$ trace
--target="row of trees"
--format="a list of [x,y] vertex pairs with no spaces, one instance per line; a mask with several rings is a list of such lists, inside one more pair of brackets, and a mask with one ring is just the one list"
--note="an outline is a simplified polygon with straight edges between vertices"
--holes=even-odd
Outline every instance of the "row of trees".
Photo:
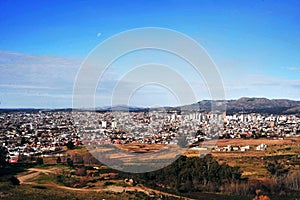
[[159,185],[163,185],[168,188],[172,188],[178,192],[207,191],[209,187],[209,189],[214,191],[218,191],[221,186],[232,182],[241,181],[241,172],[239,167],[232,167],[224,163],[220,165],[211,155],[207,155],[202,158],[192,157],[194,158],[189,158],[185,156],[182,156],[177,160],[169,166],[157,171],[153,172],[145,173],[137,175],[137,178],[143,181],[147,185],[154,187]]
[[255,180],[249,181],[241,177],[241,171],[239,167],[232,167],[225,163],[219,163],[209,154],[202,158],[182,156],[172,164],[160,170],[152,172],[140,174],[133,176],[137,181],[154,188],[161,189],[171,192],[171,190],[177,193],[189,193],[189,195],[199,192],[222,192],[237,195],[241,195],[250,196],[255,195],[255,191],[259,190],[263,193],[257,196],[257,198],[266,197],[263,194],[274,196],[278,195],[287,196],[300,191],[300,172],[298,171],[293,172],[288,170],[288,168],[281,162],[275,159],[271,160],[266,163],[266,168],[272,177],[264,180]]

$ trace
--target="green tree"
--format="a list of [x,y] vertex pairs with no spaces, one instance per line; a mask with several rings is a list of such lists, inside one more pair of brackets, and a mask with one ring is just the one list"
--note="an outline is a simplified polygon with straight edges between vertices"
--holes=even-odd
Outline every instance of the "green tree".
[[1,146],[0,149],[0,167],[4,167],[7,163],[8,153],[8,151],[5,147]]
[[67,148],[70,149],[74,149],[75,147],[74,143],[70,140],[69,140],[67,144]]
[[18,180],[19,179],[14,176],[13,176],[9,178],[9,181],[14,185],[20,185],[20,181]]
[[62,163],[61,162],[61,158],[59,157],[61,156],[57,157],[56,162],[58,164]]
[[73,167],[73,160],[71,158],[67,158],[67,162],[68,166]]
[[23,145],[27,142],[26,141],[25,137],[22,137],[21,140],[21,145]]
[[239,180],[241,176],[241,172],[239,167],[232,167],[224,163],[220,165],[212,156],[208,154],[202,158],[181,156],[174,162],[170,165],[160,170],[153,172],[148,173],[141,177],[147,185],[157,186],[157,183],[160,183],[169,187],[181,193],[193,191],[217,191],[220,186]]
[[43,165],[43,158],[37,158],[36,162],[38,166],[39,165]]
[[266,168],[271,175],[274,175],[278,177],[286,174],[289,172],[289,169],[286,168],[280,163],[276,160],[269,162],[266,164]]

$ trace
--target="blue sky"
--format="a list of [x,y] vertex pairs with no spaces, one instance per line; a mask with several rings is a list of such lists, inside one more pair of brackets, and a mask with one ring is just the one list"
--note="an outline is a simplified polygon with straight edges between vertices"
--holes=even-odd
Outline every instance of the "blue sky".
[[[0,107],[4,108],[19,107],[46,107],[52,108],[72,106],[72,91],[74,82],[81,63],[91,50],[106,39],[120,32],[135,28],[148,27],[160,27],[172,29],[183,33],[191,37],[204,47],[216,64],[223,79],[227,99],[236,99],[244,96],[257,97],[300,99],[300,5],[299,1],[194,1],[89,1],[5,1],[0,1]],[[179,70],[186,71],[184,63],[168,55],[157,54],[153,57],[153,52],[142,52],[121,59],[114,63],[108,71],[96,97],[96,104],[100,106],[107,105],[114,84],[122,75],[128,71],[137,58],[146,62],[151,62],[151,58],[157,62],[167,62]],[[168,105],[175,105],[176,101],[162,88],[155,86],[149,86],[136,92],[130,103],[140,106],[146,106],[159,104]],[[193,85],[198,100],[210,98],[207,89],[203,89],[203,80],[195,78],[192,73],[184,73],[185,78]],[[109,92],[103,93],[101,88]]]

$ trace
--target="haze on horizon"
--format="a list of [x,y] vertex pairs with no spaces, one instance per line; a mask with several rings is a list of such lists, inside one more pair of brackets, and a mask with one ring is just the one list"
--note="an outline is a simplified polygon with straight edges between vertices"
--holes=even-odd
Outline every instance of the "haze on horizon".
[[[207,1],[156,1],[142,0],[131,4],[125,1],[91,1],[87,2],[59,1],[35,1],[30,2],[20,1],[0,1],[0,28],[0,108],[72,108],[72,99],[73,85],[82,62],[97,45],[117,33],[131,29],[147,27],[159,27],[172,29],[187,35],[197,41],[208,53],[217,65],[224,84],[226,99],[237,99],[241,97],[264,97],[272,99],[287,99],[300,100],[300,9],[300,2],[295,0],[283,1]],[[142,63],[162,63],[171,66],[183,76],[193,87],[197,100],[210,99],[209,93],[203,80],[194,74],[189,64],[179,58],[165,52],[159,52],[151,50],[147,50],[139,52],[133,52],[118,59],[111,65],[99,83],[96,94],[96,106],[107,106],[110,102],[110,97],[115,85],[121,77],[135,66]],[[164,106],[168,105],[173,106],[179,103],[170,91],[157,85],[148,85],[136,91],[128,103],[133,106],[145,107]]]

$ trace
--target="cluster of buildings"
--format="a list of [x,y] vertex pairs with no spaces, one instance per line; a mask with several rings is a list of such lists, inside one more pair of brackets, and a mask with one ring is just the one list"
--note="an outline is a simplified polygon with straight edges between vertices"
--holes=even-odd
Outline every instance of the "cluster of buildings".
[[253,138],[264,137],[278,139],[291,136],[295,136],[300,134],[300,119],[295,115],[265,115],[253,113],[251,114],[242,114],[226,116],[224,120],[224,128],[222,132],[222,137],[233,138],[248,138],[252,137]]
[[1,113],[0,118],[0,145],[5,146],[9,153],[9,162],[17,162],[22,157],[29,157],[39,155],[43,155],[61,151],[63,146],[65,146],[70,140],[79,144],[79,138],[73,125],[72,114],[67,112],[40,112],[36,113],[18,112],[12,112],[8,113]]
[[[236,146],[228,145],[224,147],[220,147],[216,146],[212,148],[213,151],[222,152],[224,152],[239,151],[244,152],[250,150],[250,145],[242,146]],[[266,150],[267,149],[267,145],[262,143],[262,144],[259,145],[255,147],[255,150],[262,151]]]
[[[0,114],[0,145],[4,146],[9,150],[10,162],[17,162],[21,155],[28,156],[45,155],[60,152],[70,141],[75,145],[79,145],[83,144],[91,146],[110,144],[125,144],[132,143],[155,144],[169,144],[190,145],[200,141],[221,138],[256,138],[263,137],[277,139],[282,139],[285,137],[300,135],[300,118],[295,115],[281,115],[243,114],[227,115],[223,113],[219,114],[194,112],[172,112],[162,111],[140,112],[64,112],[41,111],[37,112],[4,112]],[[241,152],[247,150],[247,147],[240,147]],[[228,150],[234,150],[233,147],[228,147]],[[261,146],[260,150],[267,147]]]

